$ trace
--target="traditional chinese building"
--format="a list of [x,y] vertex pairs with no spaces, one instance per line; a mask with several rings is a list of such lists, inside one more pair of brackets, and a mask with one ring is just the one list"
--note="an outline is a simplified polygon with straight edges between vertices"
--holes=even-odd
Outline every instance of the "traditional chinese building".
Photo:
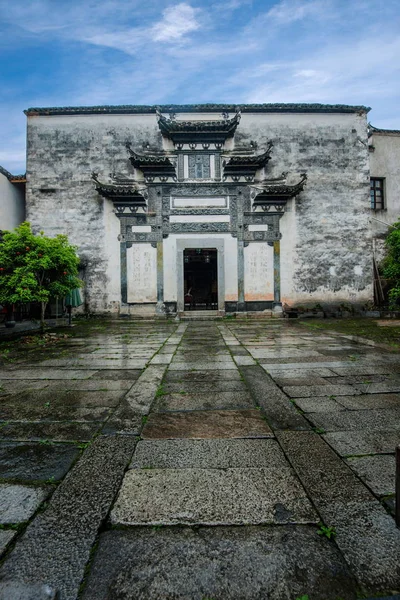
[[50,236],[63,232],[79,247],[85,283],[86,310],[96,313],[173,313],[188,310],[217,310],[222,313],[274,310],[279,313],[283,304],[302,306],[353,304],[359,307],[372,299],[373,292],[369,162],[366,107],[360,106],[285,104],[256,105],[148,106],[120,106],[28,109],[27,192],[27,220]]

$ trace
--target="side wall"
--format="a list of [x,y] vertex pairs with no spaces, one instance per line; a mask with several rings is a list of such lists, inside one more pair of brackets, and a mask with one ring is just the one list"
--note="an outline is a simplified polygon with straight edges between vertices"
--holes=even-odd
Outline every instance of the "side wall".
[[12,230],[25,220],[25,202],[24,193],[22,185],[16,185],[9,181],[9,180],[4,174],[0,172],[0,230]]
[[400,133],[386,134],[373,134],[371,140],[374,151],[370,153],[370,163],[371,177],[384,178],[384,192],[385,196],[384,203],[384,209],[376,211],[372,214],[372,228],[374,236],[381,236],[387,232],[387,226],[374,219],[378,219],[390,224],[400,219]]

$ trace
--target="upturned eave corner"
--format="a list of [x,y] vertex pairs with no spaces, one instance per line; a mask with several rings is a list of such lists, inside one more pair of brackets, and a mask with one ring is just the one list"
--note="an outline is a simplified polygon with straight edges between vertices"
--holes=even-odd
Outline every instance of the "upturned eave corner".
[[110,176],[113,183],[107,183],[103,182],[98,179],[98,173],[92,172],[91,177],[95,184],[95,188],[99,195],[113,202],[117,214],[123,213],[125,208],[129,208],[132,212],[136,212],[139,207],[147,211],[147,190],[146,186],[134,180],[123,179],[114,174]]
[[261,182],[251,185],[255,192],[253,204],[254,208],[260,207],[264,210],[269,210],[272,205],[284,208],[287,203],[287,201],[297,196],[304,190],[308,177],[306,173],[302,173],[300,181],[296,184],[292,185],[282,184],[271,184],[267,181]]
[[164,153],[158,155],[148,154],[139,154],[133,150],[130,141],[125,144],[129,154],[129,159],[133,167],[139,169],[143,174],[147,181],[152,181],[155,177],[159,177],[161,181],[165,181],[169,178],[172,178],[172,180],[176,180],[176,171],[175,166],[169,157]]

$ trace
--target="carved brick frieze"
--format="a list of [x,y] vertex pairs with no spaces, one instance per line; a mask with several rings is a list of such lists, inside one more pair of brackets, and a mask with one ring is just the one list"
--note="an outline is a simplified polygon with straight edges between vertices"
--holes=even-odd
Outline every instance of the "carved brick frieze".
[[230,227],[229,223],[211,222],[199,223],[169,223],[169,233],[192,233],[203,232],[207,233],[214,232],[226,233],[230,232]]
[[170,211],[170,215],[179,215],[183,216],[190,215],[230,215],[230,209],[206,208],[183,208],[181,209],[173,209]]
[[219,197],[228,195],[232,189],[225,185],[221,185],[187,184],[184,184],[170,188],[170,195],[178,197],[181,196],[185,197],[198,196],[215,196]]

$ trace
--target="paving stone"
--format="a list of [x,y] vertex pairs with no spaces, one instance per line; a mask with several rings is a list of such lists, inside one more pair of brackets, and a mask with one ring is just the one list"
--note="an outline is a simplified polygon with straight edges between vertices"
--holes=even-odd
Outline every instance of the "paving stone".
[[266,370],[283,370],[284,368],[288,369],[299,370],[306,368],[327,368],[337,372],[337,368],[342,367],[350,367],[355,363],[351,361],[327,361],[325,356],[321,356],[319,357],[305,357],[300,361],[300,357],[296,357],[296,362],[292,359],[260,359],[259,361],[262,367]]
[[48,380],[57,379],[62,380],[87,379],[95,374],[95,370],[86,370],[80,369],[76,370],[68,369],[47,369],[36,368],[32,369],[28,369],[2,370],[1,379],[7,380],[5,379],[44,380]]
[[276,434],[280,444],[303,484],[313,501],[318,503],[317,507],[324,507],[333,502],[345,501],[353,499],[364,501],[370,500],[374,498],[351,470],[324,441],[320,436],[313,432],[297,432],[283,431]]
[[318,380],[323,379],[321,378],[331,377],[335,375],[333,371],[329,369],[324,367],[320,368],[307,367],[305,366],[301,369],[296,368],[296,369],[281,368],[279,365],[272,365],[268,371],[268,372],[274,379],[278,377],[283,379],[284,378],[298,378],[305,379],[309,380],[314,378]]
[[17,394],[5,401],[21,402],[27,404],[43,405],[49,402],[52,407],[56,406],[79,407],[111,407],[116,406],[127,391],[104,390],[86,391],[77,390],[67,391],[62,391],[51,389],[35,390]]
[[122,369],[117,371],[113,370],[102,369],[97,371],[91,375],[90,379],[118,380],[116,381],[127,380],[132,381],[132,383],[137,380],[143,370],[126,370]]
[[1,530],[0,531],[0,556],[3,554],[17,533],[15,530],[7,530],[3,529]]
[[284,451],[321,516],[324,523],[335,527],[337,534],[335,540],[344,557],[364,590],[371,594],[390,589],[400,589],[400,532],[397,528],[393,519],[360,481],[353,474],[349,474],[348,468],[316,433],[308,432],[278,432],[277,437]]
[[324,434],[323,437],[336,452],[342,456],[369,454],[385,454],[394,452],[397,445],[400,445],[400,431],[367,431],[341,431]]
[[[299,357],[304,358],[313,357],[321,357],[320,353],[314,350],[305,350],[301,348],[295,348],[277,349],[276,347],[272,350],[264,349],[250,348],[249,350],[253,357],[259,359],[266,359],[294,358]],[[325,356],[323,359],[326,360]],[[267,362],[266,360],[262,362]]]
[[143,414],[133,409],[127,401],[123,399],[119,406],[114,411],[108,420],[104,424],[102,431],[103,434],[113,434],[111,435],[119,434],[123,435],[136,436],[140,435],[142,427],[142,420]]
[[251,358],[251,356],[248,350],[243,347],[241,347],[233,345],[232,346],[228,345],[228,350],[230,351],[234,358],[238,356],[247,356]]
[[283,526],[277,527],[220,527],[191,529],[175,527],[154,531],[148,528],[138,528],[133,531],[111,531],[102,534],[84,592],[82,600],[106,600],[113,598],[152,600],[156,598],[184,598],[188,600],[222,599],[227,600],[284,600],[297,598],[306,593],[314,600],[353,600],[356,596],[355,582],[335,545],[317,535],[313,527]]
[[266,414],[269,423],[273,429],[309,429],[310,427],[306,420],[296,409],[286,396],[263,370],[260,366],[254,367],[242,367],[241,371],[250,390],[257,404],[263,408]]
[[400,394],[377,394],[364,394],[357,396],[338,396],[337,401],[349,410],[358,410],[380,408],[393,408],[400,407]]
[[171,354],[157,354],[157,355],[153,357],[150,361],[149,365],[162,364],[169,364],[174,356]]
[[48,495],[51,490],[41,487],[31,487],[20,485],[6,484],[0,483],[0,524],[13,524],[28,521]]
[[395,521],[377,500],[376,503],[366,502],[348,502],[344,505],[338,504],[332,504],[329,511],[323,513],[324,521],[335,525],[337,534],[335,540],[351,570],[359,581],[361,587],[370,594],[381,594],[383,590],[398,590],[400,586],[400,530],[396,528]]
[[44,481],[50,478],[57,480],[61,479],[66,474],[79,453],[79,449],[75,446],[68,444],[60,444],[48,445],[29,443],[24,443],[2,442],[0,445],[0,478],[27,481]]
[[163,382],[162,386],[164,393],[179,393],[183,392],[192,393],[194,388],[197,393],[201,393],[240,392],[247,392],[247,387],[245,383],[241,381],[232,380],[208,381],[196,381],[195,384],[191,381],[186,380],[179,382],[171,382],[169,383]]
[[272,432],[258,410],[244,410],[238,411],[224,410],[222,411],[209,411],[187,412],[170,414],[164,413],[152,413],[149,418],[142,432],[142,438],[147,439],[210,438],[257,438],[272,437]]
[[280,523],[307,523],[318,522],[319,518],[312,507],[303,489],[289,467],[277,469],[270,468],[198,469],[133,469],[127,472],[111,514],[112,524],[129,525],[149,525],[202,524],[206,525]]
[[18,393],[22,391],[32,390],[37,389],[43,389],[47,388],[50,383],[49,381],[38,380],[36,381],[22,380],[14,381],[10,379],[9,380],[0,380],[0,388],[1,394],[6,393]]
[[124,402],[127,403],[133,412],[142,415],[146,415],[149,411],[161,382],[167,366],[161,365],[150,365],[143,373],[125,396]]
[[395,373],[399,373],[400,371],[399,367],[389,364],[375,363],[359,365],[353,363],[352,365],[346,366],[342,366],[338,365],[331,368],[336,374],[342,376],[363,375],[386,374]]
[[169,371],[186,371],[190,370],[197,371],[202,371],[206,370],[210,371],[229,370],[236,370],[237,368],[235,364],[231,358],[229,362],[215,362],[210,359],[210,361],[194,362],[172,362],[169,366]]
[[115,495],[120,485],[125,468],[129,464],[136,441],[130,437],[110,437],[100,436],[86,450],[80,460],[53,494],[46,511],[36,516],[10,555],[3,564],[0,571],[0,597],[9,584],[46,584],[59,592],[61,600],[76,600],[87,562],[100,525],[105,518]]
[[308,376],[300,377],[281,377],[274,374],[270,373],[276,384],[282,387],[287,386],[303,386],[301,387],[310,386],[324,386],[328,384],[326,380],[321,377],[306,377]]
[[258,363],[250,356],[234,356],[234,359],[237,365],[240,366],[256,365]]
[[241,381],[241,376],[237,368],[225,371],[212,371],[204,370],[194,371],[186,370],[185,372],[168,370],[164,378],[165,383],[166,382],[203,381],[208,382],[212,381],[217,382],[229,380]]
[[346,459],[346,462],[352,469],[362,480],[376,495],[381,496],[387,495],[395,493],[395,476],[396,470],[395,455],[382,455],[375,456],[353,457]]
[[377,431],[382,430],[395,431],[400,430],[400,408],[394,408],[392,409],[379,409],[352,411],[317,413],[309,413],[308,418],[313,422],[315,426],[323,429],[326,431],[349,431],[366,430]]
[[52,359],[44,361],[39,364],[43,367],[65,367],[69,369],[74,369],[78,370],[83,369],[99,369],[104,368],[108,370],[136,370],[145,368],[147,362],[147,358],[135,359],[111,359],[83,358],[79,359],[73,358],[75,359]]
[[193,364],[191,363],[214,363],[219,364],[232,363],[232,359],[231,354],[227,352],[223,355],[217,355],[210,352],[205,353],[197,354],[186,352],[182,353],[182,354],[178,352],[174,357],[173,364],[178,363],[188,363],[192,368]]
[[47,585],[39,585],[33,584],[27,585],[16,582],[7,582],[0,585],[0,600],[58,600],[59,597],[56,590]]
[[315,386],[286,386],[282,389],[289,397],[296,398],[314,396],[329,396],[352,395],[360,394],[359,390],[356,389],[351,386],[343,385],[317,385]]
[[[391,392],[400,392],[400,381],[395,382],[383,382],[363,384],[356,384],[357,389],[358,389],[364,394],[390,393]],[[399,405],[400,403],[400,395],[399,397]]]
[[314,396],[316,397],[304,398],[294,398],[293,400],[296,405],[302,410],[306,413],[313,412],[342,411],[346,410],[345,407],[340,404],[334,399],[332,399],[326,396]]
[[254,403],[251,396],[248,392],[218,392],[217,394],[203,393],[186,394],[180,393],[166,394],[161,396],[157,399],[153,409],[155,412],[178,411],[208,410],[229,409],[254,408]]
[[130,468],[155,468],[159,469],[180,468],[241,468],[264,467],[275,468],[288,467],[289,465],[282,451],[276,441],[272,439],[206,439],[194,440],[181,439],[177,440],[143,440],[138,443],[131,463]]
[[0,420],[7,421],[53,421],[57,420],[76,421],[104,421],[110,413],[111,408],[107,407],[58,406],[45,403],[41,404],[31,403],[26,403],[9,399],[11,397],[7,397],[0,405]]
[[10,422],[0,427],[0,439],[20,441],[38,441],[42,440],[65,441],[74,441],[85,442],[91,440],[101,426],[101,422],[94,423],[70,422],[31,422],[25,423],[19,422],[15,423]]
[[129,379],[114,380],[106,379],[92,379],[75,381],[59,382],[55,381],[47,382],[46,390],[63,391],[61,392],[78,390],[81,391],[118,391],[125,392],[130,389],[137,378],[129,380]]

